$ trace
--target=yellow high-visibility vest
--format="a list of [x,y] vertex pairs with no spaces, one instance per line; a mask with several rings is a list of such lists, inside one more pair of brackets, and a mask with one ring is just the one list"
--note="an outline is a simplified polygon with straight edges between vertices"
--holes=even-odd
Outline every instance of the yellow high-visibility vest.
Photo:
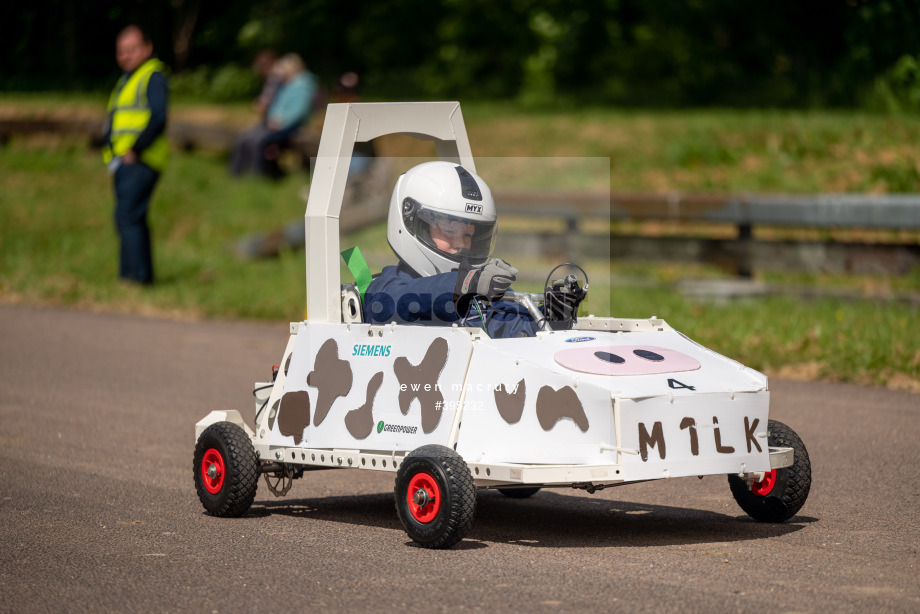
[[[108,163],[113,157],[123,155],[132,148],[140,134],[148,125],[151,115],[147,94],[147,86],[153,72],[164,72],[165,66],[157,59],[151,58],[139,67],[129,76],[123,76],[116,85],[109,99],[108,108],[111,124],[110,142],[112,147],[105,147],[103,153],[104,162]],[[165,168],[168,157],[168,143],[165,133],[157,137],[152,144],[140,154],[141,161],[157,171],[161,171]]]

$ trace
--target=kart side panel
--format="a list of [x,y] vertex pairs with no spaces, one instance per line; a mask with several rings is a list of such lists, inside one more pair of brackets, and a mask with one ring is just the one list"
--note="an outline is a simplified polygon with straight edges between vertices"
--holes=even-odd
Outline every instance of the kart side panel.
[[[468,462],[499,463],[503,462],[551,464],[613,464],[617,457],[610,450],[615,441],[613,406],[609,391],[593,384],[578,381],[574,373],[556,373],[507,351],[505,341],[484,340],[475,342],[463,406],[463,412],[456,449]],[[523,342],[530,347],[530,353],[547,345],[544,341],[532,338]]]
[[401,451],[409,451],[425,444],[447,444],[471,353],[471,340],[466,333],[449,328],[412,326],[382,326],[303,323],[299,325],[276,417],[270,423],[270,446]]

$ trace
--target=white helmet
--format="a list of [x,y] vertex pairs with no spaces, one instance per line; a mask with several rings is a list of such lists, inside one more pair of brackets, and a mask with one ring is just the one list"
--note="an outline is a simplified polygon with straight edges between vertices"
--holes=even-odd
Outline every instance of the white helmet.
[[468,259],[473,266],[484,264],[491,254],[495,239],[496,210],[490,189],[479,176],[454,163],[434,160],[415,166],[399,177],[391,198],[387,234],[389,244],[398,257],[419,275],[426,276],[455,270],[463,259]]

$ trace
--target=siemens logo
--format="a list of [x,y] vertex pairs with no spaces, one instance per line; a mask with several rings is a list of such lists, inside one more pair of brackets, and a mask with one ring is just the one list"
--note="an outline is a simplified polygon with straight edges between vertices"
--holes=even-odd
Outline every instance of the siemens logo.
[[385,357],[390,356],[391,346],[387,345],[375,345],[355,344],[353,348],[352,356],[381,356]]

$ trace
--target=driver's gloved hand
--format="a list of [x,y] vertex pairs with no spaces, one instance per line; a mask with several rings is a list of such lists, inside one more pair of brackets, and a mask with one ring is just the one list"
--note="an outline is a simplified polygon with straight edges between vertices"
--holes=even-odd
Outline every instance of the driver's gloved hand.
[[458,280],[454,292],[454,299],[457,306],[457,313],[462,317],[467,313],[472,299],[476,296],[481,296],[491,301],[496,301],[500,299],[515,280],[519,270],[504,261],[496,258],[491,260],[480,268],[475,268],[466,259],[461,263],[458,272]]

